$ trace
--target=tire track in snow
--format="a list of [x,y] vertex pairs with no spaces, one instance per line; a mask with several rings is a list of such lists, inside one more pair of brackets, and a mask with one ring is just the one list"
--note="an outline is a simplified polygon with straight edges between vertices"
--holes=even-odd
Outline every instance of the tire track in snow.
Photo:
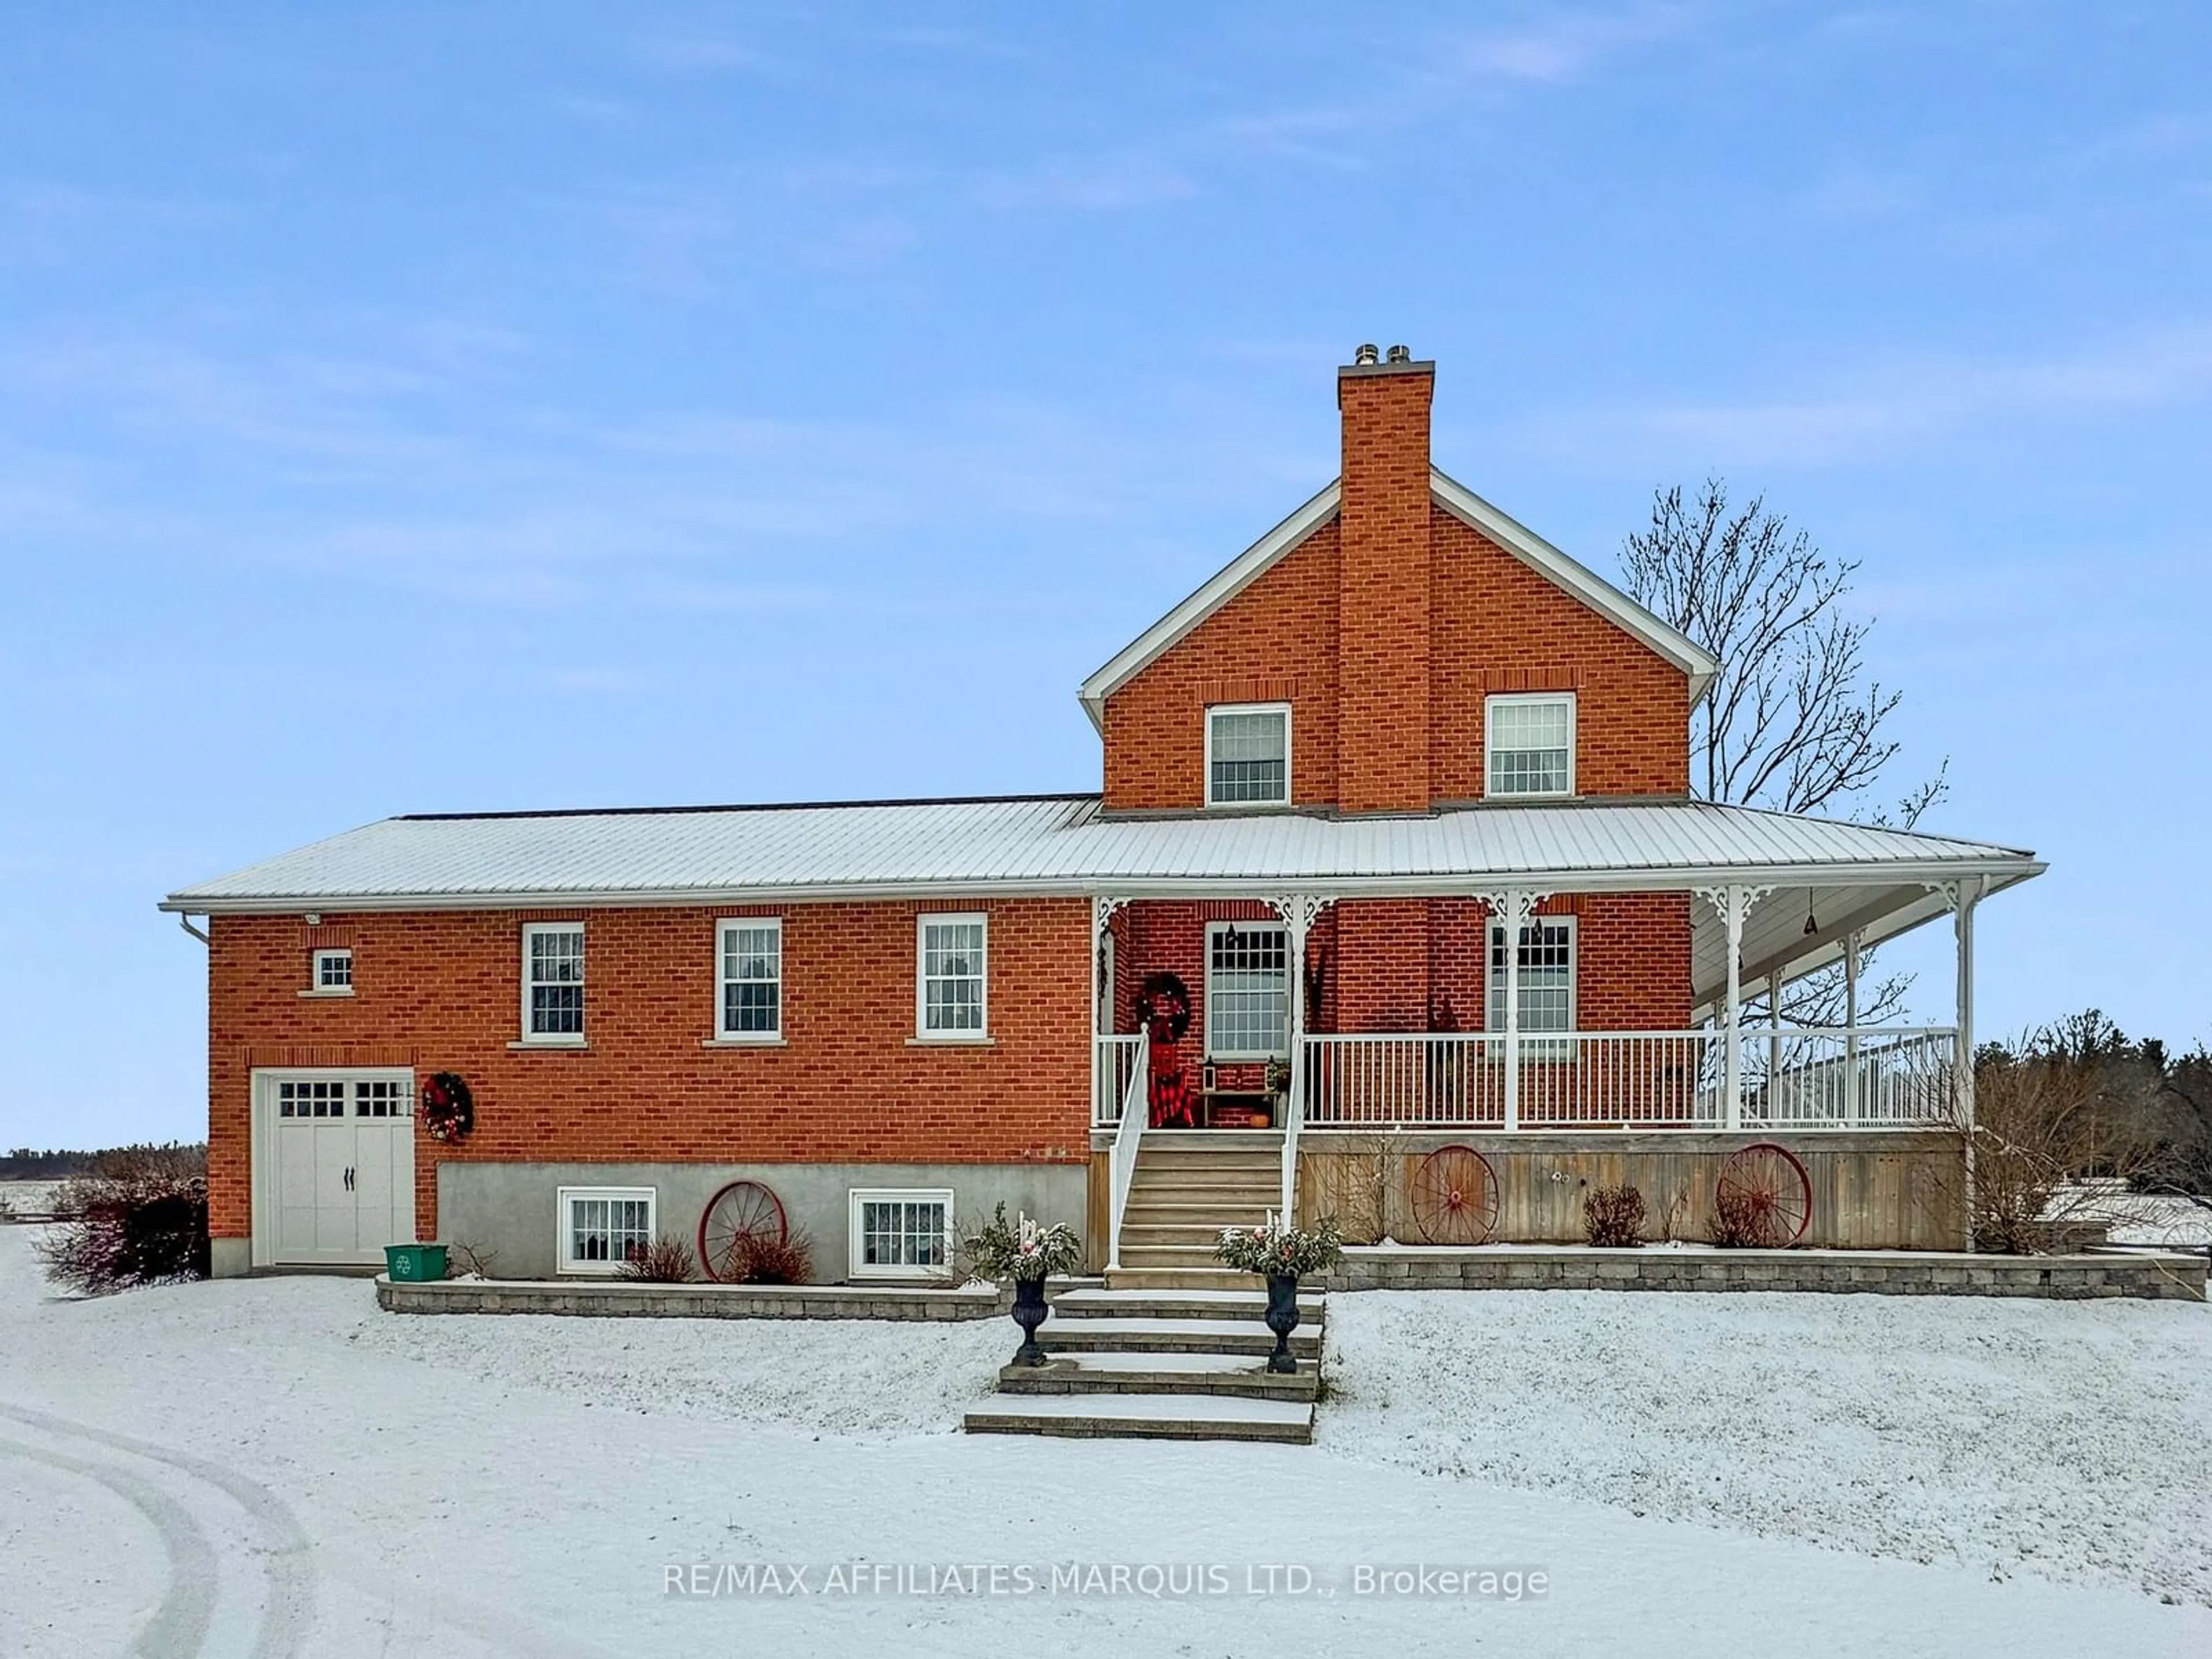
[[[267,1589],[251,1654],[252,1659],[299,1659],[314,1612],[315,1577],[309,1539],[291,1509],[269,1488],[217,1462],[31,1409],[0,1402],[0,1415],[57,1437],[86,1442],[167,1466],[219,1490],[247,1513],[260,1529],[262,1547],[255,1554]],[[86,1463],[82,1469],[102,1480],[102,1470],[155,1495],[185,1521],[210,1552],[203,1581],[207,1587],[208,1615],[212,1616],[216,1555],[204,1534],[175,1500],[149,1484],[112,1466]],[[174,1645],[149,1650],[166,1656],[196,1652],[204,1642],[207,1619],[202,1618],[199,1639],[191,1646]],[[27,1449],[9,1441],[9,1449]]]
[[219,1562],[218,1550],[193,1516],[167,1492],[135,1475],[113,1467],[70,1457],[0,1437],[0,1456],[13,1457],[88,1478],[120,1498],[153,1526],[168,1559],[168,1586],[163,1599],[132,1643],[131,1651],[150,1659],[175,1659],[175,1656],[204,1653],[212,1621]]

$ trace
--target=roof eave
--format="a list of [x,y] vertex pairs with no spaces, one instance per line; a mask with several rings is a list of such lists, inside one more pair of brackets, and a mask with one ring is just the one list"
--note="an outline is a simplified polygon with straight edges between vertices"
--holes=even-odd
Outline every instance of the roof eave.
[[1097,894],[1160,897],[1263,898],[1291,889],[1332,897],[1464,896],[1503,884],[1553,892],[1676,891],[1723,885],[1908,885],[1978,875],[1992,878],[1991,894],[2045,872],[2040,860],[2007,854],[1991,857],[1845,864],[1681,866],[1617,870],[1506,871],[1334,877],[1316,874],[1079,876],[652,889],[542,889],[477,891],[258,894],[227,897],[181,891],[161,901],[160,911],[189,915],[287,915],[313,909],[349,914],[411,910],[651,908],[742,903],[904,900],[960,896],[1014,897],[1084,897]]

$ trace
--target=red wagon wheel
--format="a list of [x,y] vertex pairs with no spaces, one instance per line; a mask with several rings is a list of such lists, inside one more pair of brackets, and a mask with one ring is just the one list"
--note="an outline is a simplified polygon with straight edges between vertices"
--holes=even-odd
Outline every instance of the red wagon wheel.
[[1409,1182],[1410,1207],[1414,1223],[1426,1243],[1450,1245],[1474,1245],[1487,1240],[1496,1224],[1498,1208],[1498,1188],[1494,1172],[1485,1158],[1472,1147],[1453,1144],[1430,1153],[1415,1167]]
[[1772,1143],[1755,1143],[1734,1152],[1723,1163],[1716,1182],[1716,1200],[1729,1197],[1742,1204],[1759,1244],[1766,1248],[1788,1248],[1802,1237],[1810,1224],[1813,1206],[1810,1179],[1801,1161],[1785,1147]]
[[787,1218],[781,1202],[769,1188],[752,1180],[738,1180],[725,1186],[713,1196],[702,1214],[697,1237],[699,1264],[710,1280],[732,1282],[739,1268],[740,1247],[751,1239],[782,1244],[787,1238]]

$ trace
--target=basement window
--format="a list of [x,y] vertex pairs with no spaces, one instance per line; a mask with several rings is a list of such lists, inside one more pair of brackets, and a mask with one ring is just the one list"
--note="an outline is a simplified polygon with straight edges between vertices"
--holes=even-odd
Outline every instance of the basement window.
[[850,1188],[850,1276],[855,1278],[900,1277],[932,1278],[944,1273],[951,1258],[954,1194],[947,1189],[903,1190]]
[[1206,803],[1207,806],[1287,806],[1290,802],[1291,708],[1285,704],[1214,706],[1206,710]]
[[656,1191],[653,1188],[561,1188],[557,1189],[559,1224],[558,1271],[566,1273],[615,1274],[629,1259],[649,1248],[655,1235]]
[[1572,795],[1574,789],[1575,697],[1571,692],[1494,696],[1486,699],[1487,792],[1490,796],[1554,797]]

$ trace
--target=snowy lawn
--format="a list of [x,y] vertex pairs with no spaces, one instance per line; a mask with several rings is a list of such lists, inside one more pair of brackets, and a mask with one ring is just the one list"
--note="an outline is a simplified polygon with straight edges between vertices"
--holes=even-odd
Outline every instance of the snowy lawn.
[[1998,1577],[2025,1571],[2212,1604],[2212,1311],[2197,1304],[1814,1295],[1503,1291],[1364,1293],[1331,1297],[1322,1443],[1334,1455],[1602,1502],[1622,1508],[1923,1562],[1953,1563]]
[[[1343,1403],[1324,1407],[1321,1448],[1025,1440],[952,1431],[1016,1337],[1012,1327],[386,1316],[363,1280],[289,1279],[175,1287],[82,1304],[49,1297],[31,1269],[28,1229],[0,1229],[0,1653],[307,1656],[971,1655],[991,1650],[1179,1656],[1280,1653],[1711,1656],[1790,1632],[1793,1646],[1911,1655],[2212,1652],[2212,1608],[2164,1605],[2133,1585],[2206,1543],[2202,1510],[2170,1512],[2171,1550],[2130,1554],[2130,1527],[2203,1466],[2104,1449],[2085,1479],[2125,1485],[2100,1517],[2110,1559],[2051,1555],[2000,1582],[1984,1510],[2008,1483],[1991,1466],[2041,1469],[2076,1458],[1978,1432],[1996,1419],[2102,1448],[2094,1401],[2158,1432],[2177,1419],[2206,1439],[2203,1399],[2176,1381],[2177,1355],[2203,1359],[2204,1309],[1652,1296],[1338,1297],[1330,1316]],[[1670,1401],[1794,1391],[1803,1418],[1833,1419],[1783,1483]],[[1549,1594],[1522,1600],[1354,1595],[1357,1566],[1425,1562],[1543,1569]],[[913,1569],[1002,1564],[1037,1572],[1040,1593],[889,1593],[832,1594],[830,1569],[857,1561]],[[1899,1518],[1892,1534],[1850,1535],[1831,1495],[1820,1528],[1800,1527],[1773,1501],[1739,1513],[1681,1496],[1702,1475],[1812,1496],[1824,1481]],[[1052,1566],[1219,1564],[1224,1595],[1053,1594]],[[694,1599],[666,1593],[667,1568],[697,1562],[805,1567],[810,1594]],[[1869,1322],[1900,1310],[1918,1355],[1879,1370]],[[1421,1381],[1391,1332],[1424,1324],[1454,1332]],[[2024,1506],[2051,1500],[2041,1475],[2021,1483],[2009,1537],[2042,1539],[2055,1524]],[[1269,1564],[1310,1570],[1312,1594],[1246,1595]],[[1943,1312],[1996,1323],[1985,1340],[1936,1330]],[[1759,1310],[1806,1334],[1797,1345],[1759,1334]],[[1725,1528],[1661,1519],[1662,1508],[1723,1516]],[[1475,1387],[1453,1373],[1518,1356]],[[1805,1380],[1815,1353],[1837,1370],[1832,1387]],[[1932,1556],[1927,1564],[1860,1553],[1871,1547]],[[1590,1374],[1618,1365],[1610,1404]],[[1871,1402],[1893,1383],[1924,1397]]]

